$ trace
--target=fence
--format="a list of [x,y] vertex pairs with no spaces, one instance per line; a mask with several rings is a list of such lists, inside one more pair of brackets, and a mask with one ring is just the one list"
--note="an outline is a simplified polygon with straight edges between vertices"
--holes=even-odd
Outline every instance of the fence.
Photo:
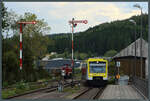
[[144,96],[148,98],[148,80],[139,78],[140,77],[133,77],[133,84]]

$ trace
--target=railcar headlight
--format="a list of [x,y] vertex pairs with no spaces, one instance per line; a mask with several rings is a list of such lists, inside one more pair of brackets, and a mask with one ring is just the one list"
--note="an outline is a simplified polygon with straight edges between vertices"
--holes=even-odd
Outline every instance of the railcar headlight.
[[89,76],[92,76],[92,74],[89,74]]

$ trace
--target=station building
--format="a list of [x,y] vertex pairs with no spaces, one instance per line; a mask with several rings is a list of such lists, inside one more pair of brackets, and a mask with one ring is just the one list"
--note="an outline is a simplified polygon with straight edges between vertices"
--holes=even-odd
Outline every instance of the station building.
[[[119,69],[123,71],[124,74],[130,76],[132,75],[144,78],[145,80],[148,76],[148,42],[146,42],[143,38],[142,41],[142,69],[141,66],[141,56],[140,52],[141,42],[140,38],[138,39],[134,42],[130,44],[130,45],[123,49],[113,57],[113,61],[114,59],[116,63],[118,61],[120,62],[120,66]],[[136,45],[136,63],[135,60],[135,43]],[[136,68],[135,66],[136,64]]]

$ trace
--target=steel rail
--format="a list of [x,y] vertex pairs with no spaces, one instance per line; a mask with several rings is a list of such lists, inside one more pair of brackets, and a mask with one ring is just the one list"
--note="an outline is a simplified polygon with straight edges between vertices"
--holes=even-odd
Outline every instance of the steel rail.
[[[22,94],[17,94],[18,95],[11,96],[7,98],[4,98],[4,99],[12,99],[12,98],[16,98],[21,96],[23,96],[28,94],[36,93],[36,92],[40,92],[46,90],[47,94],[48,92],[56,91],[58,87],[58,86],[55,86],[55,87],[45,87],[45,88],[40,88],[40,89],[33,90],[25,93],[22,93]],[[72,83],[66,83],[64,84],[64,87],[67,87],[73,84]],[[74,84],[78,84],[80,81],[74,81]],[[49,91],[48,89],[50,89]],[[47,90],[48,90],[48,91]]]

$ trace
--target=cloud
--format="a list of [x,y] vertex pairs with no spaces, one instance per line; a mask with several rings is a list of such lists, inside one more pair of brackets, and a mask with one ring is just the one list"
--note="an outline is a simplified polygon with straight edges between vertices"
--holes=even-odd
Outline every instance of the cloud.
[[[140,14],[140,10],[136,8],[133,8],[134,1],[133,3],[123,2],[39,2],[41,3],[35,2],[16,3],[12,2],[14,3],[7,3],[9,9],[10,8],[17,10],[15,11],[23,12],[20,14],[23,14],[24,10],[21,9],[23,8],[28,10],[25,11],[30,11],[34,13],[39,17],[45,19],[49,23],[52,28],[52,32],[56,33],[57,32],[64,32],[66,31],[68,27],[62,28],[59,31],[58,28],[55,26],[60,26],[58,27],[64,26],[68,26],[68,20],[71,20],[73,17],[78,20],[84,19],[88,20],[88,24],[86,25],[78,24],[78,28],[76,28],[81,30],[79,31],[85,30],[89,27],[106,22],[108,22],[116,20],[120,20],[128,18],[134,15]],[[147,12],[147,9],[148,3],[139,3],[143,5],[144,5],[144,11]],[[51,23],[52,21],[53,23],[53,24]]]
[[[79,20],[83,19],[84,21],[85,19],[88,20],[88,24],[84,26],[85,25],[79,24],[78,23],[78,28],[75,28],[79,30],[79,27],[82,31],[84,30],[92,26],[93,26],[106,22],[110,22],[110,21],[126,19],[134,15],[140,14],[139,10],[137,9],[132,9],[127,7],[128,5],[124,3],[120,3],[121,6],[115,3],[101,3],[93,2],[75,3],[68,3],[68,2],[64,4],[58,4],[55,8],[54,6],[54,10],[49,10],[49,13],[48,13],[51,17],[52,15],[54,19],[59,19],[60,23],[64,21],[65,20],[66,22],[70,19],[74,17],[75,19]],[[57,4],[56,2],[55,5]],[[65,24],[64,22],[63,24]]]
[[[78,19],[84,19],[93,20],[98,16],[100,17],[98,18],[105,17],[109,18],[109,20],[116,20],[121,19],[119,20],[127,18],[136,14],[139,14],[139,10],[132,10],[131,8],[131,11],[127,13],[124,12],[124,8],[121,8],[115,5],[115,3],[77,3],[73,4],[69,3],[66,3],[64,7],[63,6],[59,9],[56,8],[55,10],[51,11],[49,11],[49,14],[56,17],[57,18],[61,18],[63,14],[65,14],[64,16],[70,17],[74,17]],[[72,8],[70,8],[70,5],[72,5]]]

